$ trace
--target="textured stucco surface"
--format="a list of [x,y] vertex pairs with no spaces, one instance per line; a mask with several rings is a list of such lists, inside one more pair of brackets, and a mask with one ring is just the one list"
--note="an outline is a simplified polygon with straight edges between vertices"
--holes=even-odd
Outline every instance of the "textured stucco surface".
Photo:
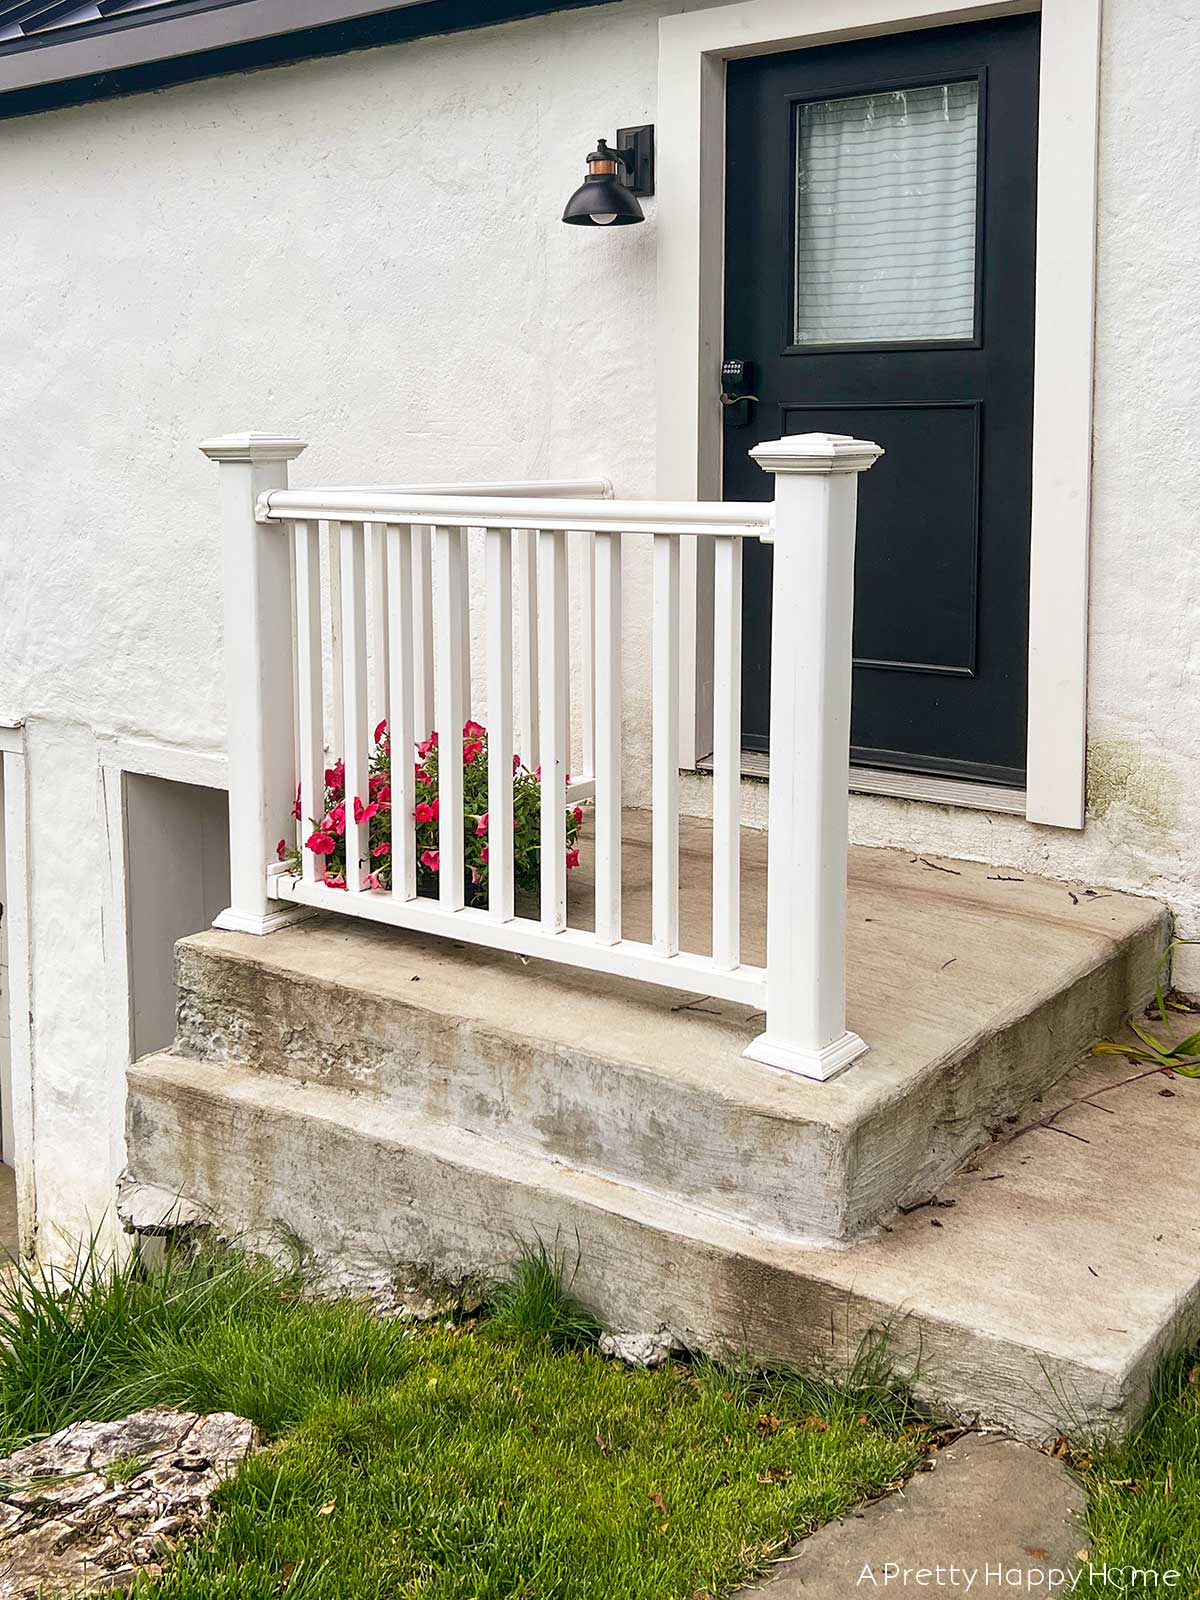
[[[108,1208],[120,1147],[109,1089],[116,1073],[104,979],[105,947],[125,932],[101,911],[109,856],[98,783],[96,734],[120,733],[213,752],[224,743],[215,473],[194,448],[207,435],[245,426],[294,431],[312,442],[295,473],[297,482],[608,475],[622,496],[654,493],[654,352],[656,214],[642,228],[607,232],[561,228],[556,215],[596,134],[654,117],[658,16],[680,5],[630,0],[623,4],[0,123],[0,191],[5,195],[0,316],[0,594],[0,719],[28,719],[36,1149],[42,1228],[74,1228]],[[1194,240],[1200,231],[1194,105],[1200,97],[1200,18],[1185,0],[1106,0],[1103,84],[1091,699],[1093,813],[1083,834],[1033,828],[1011,818],[865,799],[852,807],[856,838],[988,859],[1165,897],[1186,931],[1200,932],[1200,800],[1193,780],[1200,720],[1200,550],[1195,539],[1200,471],[1190,444],[1200,366],[1200,312],[1194,292]],[[628,662],[626,749],[632,786],[644,764],[648,721],[647,570],[640,556],[627,558]],[[748,790],[748,818],[761,814],[763,791]],[[697,782],[688,803],[703,812],[707,795]]]

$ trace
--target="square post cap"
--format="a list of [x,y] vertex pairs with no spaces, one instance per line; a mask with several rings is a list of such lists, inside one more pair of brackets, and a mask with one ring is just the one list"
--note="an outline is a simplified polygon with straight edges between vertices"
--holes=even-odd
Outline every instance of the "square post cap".
[[201,443],[198,448],[212,461],[220,463],[242,463],[255,464],[271,462],[289,462],[299,456],[307,447],[306,442],[293,437],[252,431],[212,438]]
[[777,474],[805,474],[856,473],[868,470],[885,451],[877,444],[844,435],[813,432],[764,442],[749,451],[750,457],[766,472]]

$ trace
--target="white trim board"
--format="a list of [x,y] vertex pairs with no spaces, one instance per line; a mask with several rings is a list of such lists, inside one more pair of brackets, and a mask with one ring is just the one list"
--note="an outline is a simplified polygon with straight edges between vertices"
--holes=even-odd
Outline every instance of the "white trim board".
[[[1083,826],[1086,741],[1087,598],[1090,502],[1097,153],[1101,0],[900,0],[743,0],[660,20],[657,128],[658,201],[657,494],[668,499],[719,498],[722,437],[718,384],[722,349],[725,62],[736,57],[804,48],[852,38],[1041,11],[1042,25],[1040,77],[1027,782],[1025,814],[1030,821],[1072,828]],[[711,717],[712,555],[685,541],[681,640],[683,762],[694,767]]]
[[[848,789],[852,794],[871,795],[1025,816],[1026,811],[1026,794],[1025,790],[930,774],[906,773],[851,764]],[[769,755],[743,749],[741,757],[741,778],[760,782],[769,780]],[[697,762],[695,770],[708,775],[713,771],[712,757],[704,757]]]
[[8,950],[10,1052],[13,1142],[12,1160],[15,1173],[20,1254],[31,1255],[35,1249],[37,1224],[34,1150],[33,1044],[30,921],[27,776],[23,734],[20,727],[0,727],[0,761],[3,767],[4,834],[6,891],[5,914]]

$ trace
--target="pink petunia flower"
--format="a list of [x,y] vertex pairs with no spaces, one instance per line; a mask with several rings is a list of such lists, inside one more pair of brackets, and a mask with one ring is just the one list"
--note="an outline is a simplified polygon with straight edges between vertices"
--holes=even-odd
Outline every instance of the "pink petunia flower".
[[325,770],[325,782],[328,787],[335,790],[342,788],[345,780],[344,765],[343,761],[339,759],[334,766]]
[[298,785],[292,814],[295,820],[300,820],[302,816],[301,803],[301,789]]
[[440,854],[437,849],[423,851],[420,857],[420,863],[433,872],[438,872],[440,868]]
[[371,853],[373,858],[381,858],[390,856],[392,848],[389,842],[384,841],[373,849]]
[[469,720],[464,724],[463,731],[464,740],[476,740],[486,736],[486,729],[476,721]]
[[281,838],[277,845],[277,858],[281,863],[287,859],[288,852],[286,840]]
[[330,833],[318,830],[313,833],[306,842],[306,848],[314,854],[320,856],[330,855],[337,849],[336,841]]
[[578,867],[580,863],[579,860],[580,852],[578,847],[567,850],[566,856],[566,865],[569,870]]
[[483,751],[483,741],[475,740],[468,742],[464,742],[463,751],[464,765],[472,764]]
[[522,763],[519,754],[514,754],[513,759],[513,770],[514,776],[521,768]]
[[481,862],[486,865],[489,860],[489,847],[485,845],[481,848],[480,855]]
[[377,745],[383,736],[387,731],[388,725],[387,720],[383,719],[377,725],[374,730],[374,741]]
[[383,890],[384,886],[377,874],[373,873],[364,876],[363,883],[364,890],[373,890],[378,891]]
[[415,775],[417,783],[426,786],[432,785],[433,779],[424,766],[418,763],[415,767]]
[[345,803],[339,803],[332,808],[323,825],[327,831],[332,831],[339,835],[344,834],[346,825],[345,818]]
[[438,735],[435,730],[424,740],[418,743],[417,748],[418,755],[424,760],[433,749],[437,748],[438,744]]
[[354,823],[359,824],[370,821],[379,811],[379,806],[375,801],[364,806],[359,797],[355,795],[353,805]]
[[414,818],[419,823],[426,823],[438,821],[440,812],[440,797],[436,796],[431,803],[419,802],[414,811]]
[[583,811],[581,807],[577,805],[573,810],[572,815],[574,823],[578,826],[581,825],[583,818]]
[[476,837],[486,837],[488,830],[488,823],[489,813],[485,812],[477,818]]
[[324,878],[324,884],[326,888],[338,890],[345,890],[346,886],[345,878],[340,876],[334,876]]

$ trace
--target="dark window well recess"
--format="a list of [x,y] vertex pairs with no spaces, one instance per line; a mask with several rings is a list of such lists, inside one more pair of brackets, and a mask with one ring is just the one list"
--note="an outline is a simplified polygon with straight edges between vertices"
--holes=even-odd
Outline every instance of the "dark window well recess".
[[602,0],[371,0],[6,0],[0,0],[0,118],[163,87],[206,77],[261,68],[444,33],[461,31],[606,3]]

